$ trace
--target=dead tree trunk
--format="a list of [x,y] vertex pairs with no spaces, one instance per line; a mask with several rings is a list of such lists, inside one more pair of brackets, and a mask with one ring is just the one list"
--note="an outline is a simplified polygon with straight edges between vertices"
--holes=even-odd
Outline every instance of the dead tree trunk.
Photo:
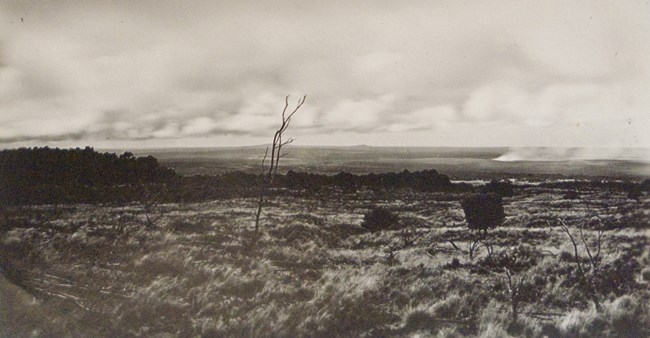
[[287,112],[289,105],[289,96],[285,96],[285,105],[281,115],[282,119],[281,125],[276,131],[273,138],[273,141],[270,147],[270,164],[267,170],[266,161],[269,156],[269,147],[267,147],[262,161],[262,179],[255,220],[255,231],[259,231],[260,219],[266,197],[271,187],[279,165],[280,159],[286,155],[286,152],[282,152],[282,148],[286,145],[292,143],[294,139],[290,138],[283,140],[283,134],[288,128],[292,117],[300,108],[304,103],[307,96],[303,96],[298,102],[295,108],[291,113],[287,114]]

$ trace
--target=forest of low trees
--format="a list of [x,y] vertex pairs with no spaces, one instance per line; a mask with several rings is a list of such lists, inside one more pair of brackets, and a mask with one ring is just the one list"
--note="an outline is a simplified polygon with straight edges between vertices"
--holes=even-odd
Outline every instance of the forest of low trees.
[[0,200],[8,204],[26,204],[92,202],[99,202],[109,192],[121,187],[155,184],[169,184],[179,178],[173,170],[160,166],[155,158],[151,156],[136,158],[132,153],[126,152],[119,156],[112,153],[98,153],[91,147],[71,149],[44,148],[24,148],[0,151]]
[[283,178],[284,184],[287,188],[296,189],[317,190],[323,187],[338,187],[344,189],[352,190],[361,188],[378,189],[386,189],[388,190],[409,188],[414,190],[426,192],[439,191],[450,191],[454,186],[446,175],[440,174],[434,169],[420,171],[412,172],[405,170],[399,173],[391,173],[356,175],[345,172],[341,172],[332,176],[310,173],[305,173],[289,171]]
[[[153,156],[137,157],[128,152],[120,155],[109,153],[100,153],[91,148],[62,149],[42,148],[25,148],[0,151],[0,201],[7,204],[107,203],[136,201],[153,196],[165,202],[199,201],[220,198],[256,196],[262,178],[258,175],[236,171],[214,176],[199,176],[181,177],[171,169],[161,166]],[[314,193],[330,189],[353,191],[360,189],[411,189],[419,191],[435,191],[468,190],[467,186],[452,184],[447,176],[432,170],[412,172],[406,170],[399,173],[356,175],[346,172],[330,175],[289,171],[286,175],[277,175],[272,186],[276,190],[287,190]]]

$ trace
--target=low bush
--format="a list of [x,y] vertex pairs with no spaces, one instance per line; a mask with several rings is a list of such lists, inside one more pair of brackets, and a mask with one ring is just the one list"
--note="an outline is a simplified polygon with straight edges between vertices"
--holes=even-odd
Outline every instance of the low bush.
[[641,182],[639,186],[641,190],[646,192],[650,193],[650,179],[646,179],[642,183]]
[[635,185],[635,186],[627,190],[627,198],[629,199],[636,200],[638,201],[642,196],[643,195],[642,190],[640,185]]
[[495,193],[502,197],[510,197],[514,196],[514,187],[510,182],[506,181],[500,181],[492,180],[491,182],[485,185],[481,188],[480,192],[484,194]]
[[580,199],[580,195],[577,191],[573,190],[570,190],[564,193],[566,194],[563,195],[563,199],[572,200]]
[[554,328],[547,328],[549,335],[560,337],[592,337],[596,336],[601,337],[642,337],[647,335],[645,328],[648,324],[647,306],[636,300],[631,295],[625,295],[612,301],[608,301],[603,304],[604,311],[598,312],[593,308],[585,310],[574,309],[560,319]]
[[468,226],[472,230],[483,230],[486,234],[488,229],[492,229],[503,223],[505,219],[505,215],[501,196],[495,193],[490,193],[486,194],[478,194],[467,197],[460,202],[463,209]]
[[373,231],[377,231],[389,229],[394,228],[398,225],[399,221],[399,217],[394,213],[387,209],[379,207],[375,207],[369,212],[365,214],[363,219],[362,226],[367,229]]

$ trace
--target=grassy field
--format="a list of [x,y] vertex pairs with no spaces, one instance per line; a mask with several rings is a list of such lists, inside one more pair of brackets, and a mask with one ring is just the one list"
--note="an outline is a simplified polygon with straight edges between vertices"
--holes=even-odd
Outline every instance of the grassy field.
[[[256,199],[231,199],[192,204],[158,204],[149,215],[154,225],[147,225],[143,209],[138,203],[121,207],[80,205],[5,209],[5,221],[18,225],[0,235],[0,253],[3,259],[1,336],[144,337],[217,337],[240,336],[267,337],[433,336],[440,337],[473,336],[591,337],[596,336],[644,337],[650,335],[650,198],[645,194],[639,201],[629,199],[623,191],[584,188],[577,199],[568,199],[563,189],[528,186],[515,188],[515,196],[505,199],[506,222],[481,241],[471,259],[467,251],[478,235],[466,228],[459,194],[404,191],[346,193],[331,191],[318,196],[297,192],[270,199],[264,211],[261,237],[253,233]],[[364,214],[376,206],[394,211],[400,219],[394,230],[371,232],[361,226]],[[600,308],[596,308],[587,288],[581,284],[573,244],[559,225],[564,222],[577,241],[578,261],[592,278]],[[598,230],[603,229],[602,248],[595,272],[591,267],[585,243],[594,255]],[[517,303],[518,319],[513,321],[513,299]]]

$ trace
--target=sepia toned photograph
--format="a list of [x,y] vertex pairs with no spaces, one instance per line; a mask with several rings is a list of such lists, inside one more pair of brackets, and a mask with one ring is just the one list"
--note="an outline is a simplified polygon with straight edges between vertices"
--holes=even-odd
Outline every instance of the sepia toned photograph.
[[646,0],[537,0],[442,1],[336,0],[0,0],[0,338],[29,337],[574,337],[650,337],[650,3]]

